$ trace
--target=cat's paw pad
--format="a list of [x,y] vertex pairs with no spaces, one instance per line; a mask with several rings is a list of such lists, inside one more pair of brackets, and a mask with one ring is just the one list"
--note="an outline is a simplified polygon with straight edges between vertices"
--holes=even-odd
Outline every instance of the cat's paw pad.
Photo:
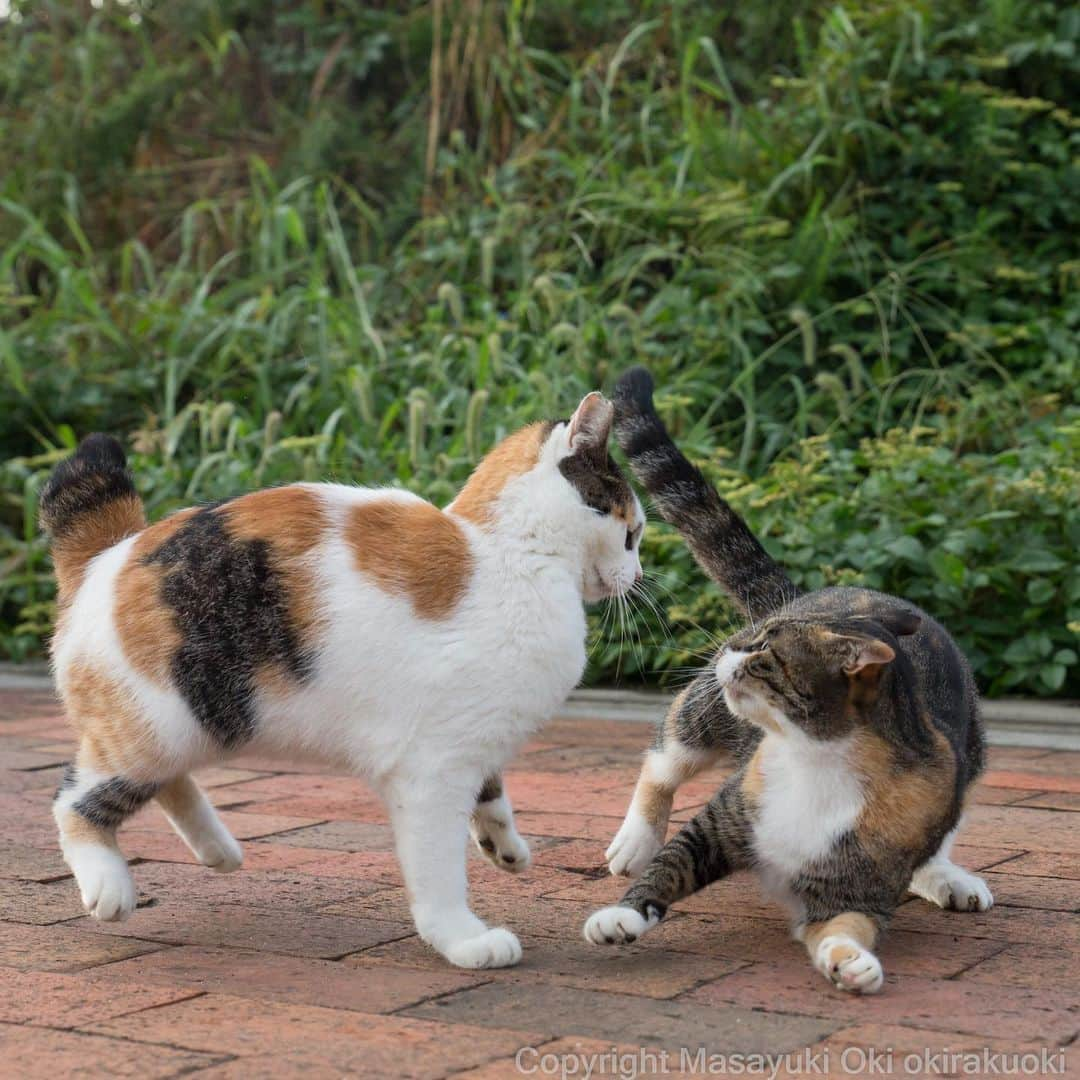
[[599,910],[589,917],[584,926],[584,938],[592,944],[625,944],[633,942],[654,926],[659,920],[655,913],[646,918],[633,908],[617,905]]
[[911,887],[912,892],[944,909],[965,912],[979,912],[989,910],[993,904],[993,897],[990,889],[981,878],[954,864],[930,865],[920,868],[913,877]]
[[605,857],[611,874],[618,876],[638,877],[653,859],[662,846],[653,829],[641,814],[631,809],[606,852]]
[[100,921],[117,922],[127,919],[136,907],[137,895],[135,884],[125,861],[119,854],[104,848],[88,848],[69,861],[76,879],[84,906],[89,914]]
[[478,850],[499,869],[516,874],[528,868],[531,863],[531,853],[527,843],[517,832],[512,823],[507,823],[499,820],[480,818],[471,823],[471,833]]
[[519,942],[515,935],[505,928],[493,928],[473,937],[456,942],[445,949],[444,954],[449,962],[458,967],[472,969],[495,968],[513,966],[521,960],[522,950]]
[[853,939],[842,935],[825,937],[818,946],[815,966],[839,989],[856,993],[869,994],[878,992],[883,984],[883,972],[880,962],[876,956]]

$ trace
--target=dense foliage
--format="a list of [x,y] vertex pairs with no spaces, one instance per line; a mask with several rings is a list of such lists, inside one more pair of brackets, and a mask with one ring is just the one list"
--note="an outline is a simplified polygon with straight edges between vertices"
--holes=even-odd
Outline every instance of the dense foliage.
[[[804,0],[790,4],[406,2],[239,0],[194,3],[16,0],[0,39],[0,458],[0,649],[17,659],[39,654],[54,613],[48,561],[34,522],[37,491],[50,466],[91,428],[125,432],[151,513],[299,477],[401,484],[445,502],[492,440],[526,420],[559,414],[632,361],[652,366],[671,426],[804,584],[856,580],[910,596],[958,633],[987,691],[1078,695],[1080,506],[1078,117],[1074,115],[1080,11],[1045,0]],[[599,616],[591,677],[676,678],[731,616],[669,531],[651,526],[645,549],[659,592],[624,618]]]

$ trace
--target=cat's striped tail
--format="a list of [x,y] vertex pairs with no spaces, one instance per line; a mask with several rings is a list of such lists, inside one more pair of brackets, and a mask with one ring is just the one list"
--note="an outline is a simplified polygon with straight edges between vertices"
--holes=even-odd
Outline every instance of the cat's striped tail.
[[49,536],[61,601],[68,600],[77,589],[88,561],[122,539],[142,529],[145,524],[143,509],[121,446],[113,437],[92,433],[81,442],[75,454],[57,467],[42,490],[39,502],[40,523]]
[[745,523],[676,447],[653,405],[653,380],[646,368],[634,366],[618,379],[613,399],[616,411],[615,428],[617,440],[629,459],[631,467],[666,521],[675,526],[687,541],[697,562],[743,611],[754,618],[766,615],[793,599],[799,592],[784,570],[769,556]]

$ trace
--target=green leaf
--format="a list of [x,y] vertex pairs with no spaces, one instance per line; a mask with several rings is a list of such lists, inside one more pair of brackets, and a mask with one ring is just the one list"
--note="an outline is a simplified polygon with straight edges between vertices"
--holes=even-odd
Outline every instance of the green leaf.
[[887,551],[896,557],[908,560],[912,562],[920,562],[925,560],[925,550],[922,543],[914,536],[905,535],[896,538],[885,545]]

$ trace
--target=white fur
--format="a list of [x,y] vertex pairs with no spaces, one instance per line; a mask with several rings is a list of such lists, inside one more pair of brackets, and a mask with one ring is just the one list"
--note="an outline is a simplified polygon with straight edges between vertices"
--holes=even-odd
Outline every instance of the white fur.
[[[840,990],[865,994],[877,993],[883,982],[883,970],[878,958],[848,935],[838,934],[825,937],[818,945],[814,959],[815,967]],[[834,963],[832,959],[834,949],[842,949],[844,958]]]
[[63,855],[78,884],[83,904],[89,914],[102,921],[124,921],[136,907],[136,888],[125,860],[118,850],[101,845],[81,843],[62,843]]
[[[470,833],[479,851],[497,867],[510,873],[517,874],[528,868],[531,862],[531,854],[527,844],[517,831],[510,802],[504,793],[499,798],[478,804],[470,823]],[[490,850],[485,847],[485,842],[491,846]]]
[[599,910],[589,917],[584,926],[584,939],[593,944],[624,944],[634,941],[660,922],[659,918],[653,914],[647,919],[632,908],[619,905],[615,905]]
[[948,834],[936,854],[914,873],[908,890],[944,909],[952,909],[963,912],[976,912],[989,910],[993,904],[993,897],[990,889],[982,879],[952,862],[949,856],[958,828]]
[[611,874],[638,878],[662,846],[662,840],[644,816],[631,805],[623,822],[606,852],[605,857]]
[[[570,450],[566,424],[553,430],[534,469],[507,484],[497,502],[494,527],[485,531],[458,517],[473,558],[468,588],[450,617],[438,621],[418,617],[407,597],[388,592],[359,572],[340,527],[350,508],[373,500],[420,501],[409,493],[314,484],[336,525],[310,557],[325,629],[313,676],[287,695],[257,702],[256,737],[243,748],[291,755],[312,755],[350,767],[367,777],[388,803],[419,934],[453,963],[471,968],[517,963],[521,948],[506,930],[490,930],[468,910],[464,858],[470,817],[480,787],[561,704],[584,670],[586,621],[581,602],[624,591],[641,575],[636,542],[626,551],[626,524],[588,509],[557,467]],[[149,683],[131,668],[120,646],[113,618],[114,585],[132,545],[129,539],[90,562],[53,657],[60,685],[73,661],[88,660],[119,679],[166,748],[171,774],[176,777],[221,756],[178,693]],[[199,858],[227,866],[240,857],[209,805],[177,826]],[[511,822],[500,838],[500,851],[528,854]],[[97,871],[74,869],[85,894]],[[106,876],[114,890],[120,886],[115,867]],[[127,907],[126,896],[108,909]]]

